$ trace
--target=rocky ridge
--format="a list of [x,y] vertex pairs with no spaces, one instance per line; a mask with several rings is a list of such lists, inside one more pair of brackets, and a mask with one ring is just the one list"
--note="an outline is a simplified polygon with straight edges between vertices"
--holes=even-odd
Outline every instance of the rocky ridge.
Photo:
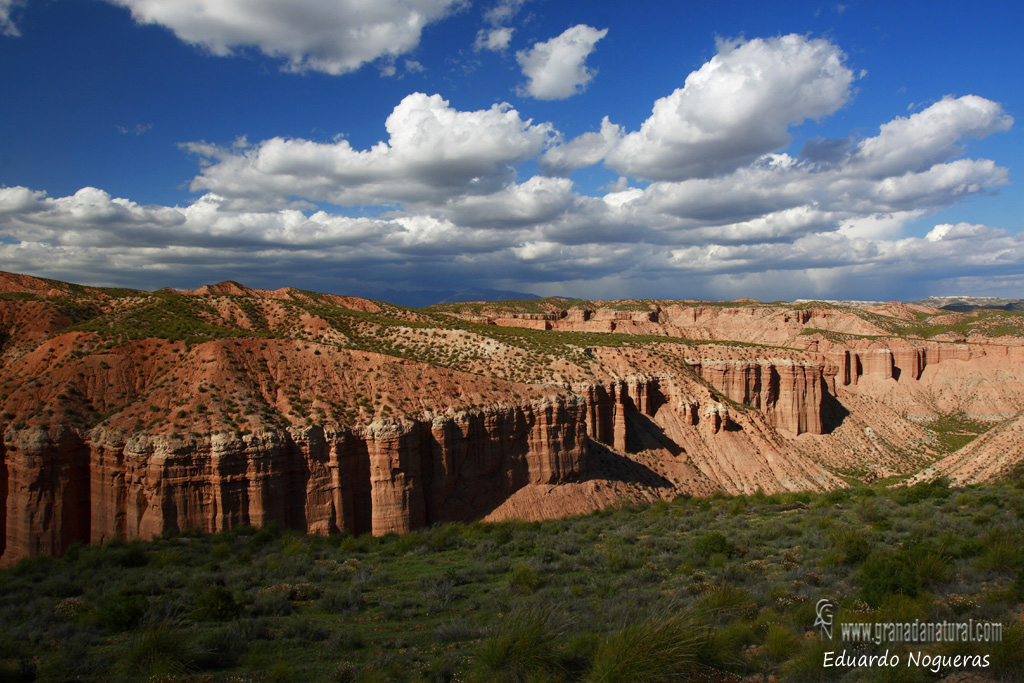
[[[962,482],[1009,475],[1020,459],[1019,426],[1024,377],[1019,314],[1010,310],[957,313],[902,303],[849,307],[817,302],[782,304],[663,301],[587,302],[559,300],[448,305],[421,309],[293,289],[256,290],[231,282],[182,291],[145,292],[84,287],[12,274],[0,274],[0,422],[4,431],[0,469],[0,564],[39,554],[59,554],[72,544],[144,537],[190,528],[208,531],[273,522],[315,533],[400,533],[438,522],[513,517],[538,519],[587,511],[625,499],[648,500],[676,495],[835,488],[857,480],[948,475]],[[971,432],[950,441],[935,425],[942,416],[963,416]],[[991,426],[981,439],[966,438]]]

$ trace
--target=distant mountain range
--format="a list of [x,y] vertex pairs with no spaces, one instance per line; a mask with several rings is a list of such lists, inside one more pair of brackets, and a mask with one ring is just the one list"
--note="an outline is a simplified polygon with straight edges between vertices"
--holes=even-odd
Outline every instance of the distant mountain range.
[[978,309],[1002,310],[1011,311],[1024,311],[1024,300],[1018,299],[1008,299],[995,297],[967,296],[954,295],[956,296],[935,296],[913,302],[914,303],[957,312],[968,312]]
[[[934,296],[904,303],[926,306],[956,312],[968,312],[979,309],[991,310],[1020,311],[1024,312],[1024,300],[993,297],[956,295],[949,296]],[[841,306],[862,307],[882,306],[889,302],[872,300],[809,299],[796,299],[794,303],[803,304],[818,302]]]
[[403,290],[388,290],[382,293],[379,298],[390,303],[417,308],[421,308],[436,304],[457,303],[475,301],[535,300],[542,298],[536,294],[506,290],[500,290],[484,288],[459,291],[449,290],[423,290],[419,291]]

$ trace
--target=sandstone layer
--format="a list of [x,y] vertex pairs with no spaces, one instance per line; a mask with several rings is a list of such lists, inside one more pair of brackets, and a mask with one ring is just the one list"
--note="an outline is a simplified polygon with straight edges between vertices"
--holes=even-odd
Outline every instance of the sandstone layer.
[[[287,289],[257,290],[227,282],[186,292],[106,290],[2,273],[0,307],[0,565],[38,554],[60,554],[73,544],[148,537],[192,528],[207,532],[272,522],[313,533],[401,533],[439,522],[513,517],[539,519],[588,511],[623,500],[650,500],[680,495],[836,488],[856,479],[950,476],[958,482],[1013,475],[1021,459],[1024,347],[1011,329],[1017,318],[959,317],[944,328],[945,311],[894,304],[861,309],[834,305],[676,302],[543,302],[526,311],[516,302],[412,310],[356,298]],[[988,433],[952,453],[936,421],[945,415]]]

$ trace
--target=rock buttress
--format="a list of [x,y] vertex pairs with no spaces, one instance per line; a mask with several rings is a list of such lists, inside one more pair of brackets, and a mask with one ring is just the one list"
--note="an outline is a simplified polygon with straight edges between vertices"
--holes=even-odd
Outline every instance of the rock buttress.
[[3,554],[4,564],[10,564],[9,558],[59,554],[72,544],[89,542],[89,500],[88,451],[74,432],[65,428],[55,428],[53,433],[41,427],[31,427],[21,430],[8,429],[4,436],[6,483]]
[[40,554],[59,555],[74,543],[104,543],[115,537],[148,539],[166,532],[194,528],[208,534],[243,525],[261,526],[273,522],[312,533],[403,533],[439,521],[465,521],[481,517],[526,484],[558,484],[580,476],[585,470],[587,426],[585,401],[574,398],[495,407],[424,420],[382,421],[360,428],[329,432],[318,426],[292,431],[269,431],[242,435],[224,433],[190,438],[95,428],[86,440],[67,428],[54,435],[41,427],[6,432],[0,498],[4,504],[0,564],[10,565],[23,558]]
[[765,414],[772,426],[797,434],[805,433],[822,434],[822,409],[824,394],[828,389],[825,371],[839,372],[839,367],[833,363],[805,363],[782,359],[768,361],[758,360],[702,360],[694,362],[693,366],[705,380],[730,399],[758,409]]

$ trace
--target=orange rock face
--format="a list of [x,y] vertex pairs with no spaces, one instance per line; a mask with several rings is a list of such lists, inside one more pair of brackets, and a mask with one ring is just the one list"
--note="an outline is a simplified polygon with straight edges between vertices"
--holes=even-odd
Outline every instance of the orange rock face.
[[[865,311],[833,307],[683,302],[546,302],[518,311],[514,305],[414,311],[367,300],[288,289],[254,290],[229,282],[185,292],[138,293],[86,288],[0,273],[0,565],[38,554],[59,554],[73,544],[139,538],[192,528],[208,532],[273,522],[312,533],[402,533],[439,522],[514,517],[537,519],[589,511],[622,500],[652,500],[687,493],[824,490],[845,485],[832,471],[911,475],[929,462],[921,477],[945,473],[962,482],[1006,475],[1020,449],[1020,406],[1024,400],[1024,346],[1008,338],[964,337],[964,313],[955,318],[959,343],[892,336],[880,325],[916,324],[936,309],[889,305]],[[998,425],[982,438],[953,454],[940,452],[927,421],[953,412]]]
[[[7,433],[5,458],[7,494],[3,563],[38,554],[58,554],[75,542],[103,543],[113,538],[151,538],[167,531],[194,528],[207,532],[272,522],[314,533],[404,533],[437,522],[492,518],[505,501],[523,488],[568,485],[603,473],[587,464],[593,444],[605,443],[621,454],[668,446],[673,462],[705,450],[704,442],[738,427],[725,406],[714,400],[679,401],[677,387],[658,378],[635,377],[602,384],[577,385],[569,398],[499,406],[418,420],[379,420],[360,428],[326,429],[322,427],[191,438],[165,434],[132,433],[99,425],[83,437],[68,430],[54,436],[42,428]],[[689,466],[696,481],[712,491],[716,475],[701,474],[701,466]],[[816,473],[800,487],[815,487],[831,480],[823,471],[805,462]],[[594,502],[563,497],[562,504],[583,511]]]
[[784,358],[775,361],[723,360],[708,359],[693,361],[692,366],[711,384],[731,400],[762,410],[773,427],[798,435],[804,433],[823,434],[822,414],[825,394],[828,390],[825,378],[827,368],[824,363],[798,363]]
[[4,520],[5,561],[37,554],[58,554],[75,542],[101,543],[114,537],[149,538],[170,530],[193,528],[212,533],[242,525],[261,526],[271,521],[313,533],[404,533],[438,521],[468,520],[482,516],[514,491],[528,484],[557,484],[577,478],[585,469],[585,423],[579,402],[564,404],[554,402],[438,418],[427,422],[374,423],[365,428],[332,433],[317,426],[301,432],[253,434],[240,439],[215,437],[196,441],[94,430],[92,443],[85,444],[66,433],[60,441],[39,429],[7,443],[8,518]]
[[5,439],[6,503],[4,554],[2,559],[9,565],[11,559],[42,554],[58,554],[75,542],[87,542],[88,535],[90,495],[87,459],[84,455],[81,442],[69,430],[60,430],[54,435],[41,428],[23,430]]

